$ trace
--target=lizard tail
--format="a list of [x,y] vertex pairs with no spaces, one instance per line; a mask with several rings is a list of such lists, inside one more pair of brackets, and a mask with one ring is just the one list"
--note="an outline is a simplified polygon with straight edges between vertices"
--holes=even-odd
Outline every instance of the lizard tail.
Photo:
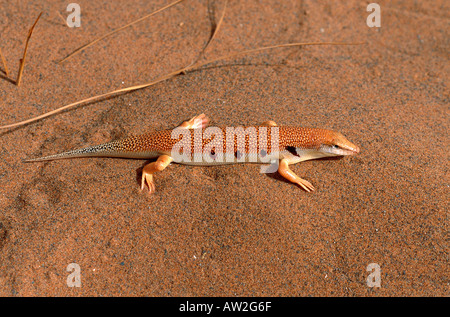
[[31,159],[27,159],[23,162],[34,162],[55,160],[62,159],[71,158],[94,157],[136,157],[136,153],[131,153],[123,148],[123,142],[119,141],[114,141],[106,143],[89,147],[73,150],[57,154],[42,157]]

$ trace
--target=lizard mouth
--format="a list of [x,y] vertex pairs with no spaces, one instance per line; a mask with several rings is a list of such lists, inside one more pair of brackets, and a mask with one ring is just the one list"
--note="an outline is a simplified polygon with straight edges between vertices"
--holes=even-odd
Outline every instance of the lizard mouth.
[[355,148],[357,149],[343,149],[341,150],[342,154],[340,155],[355,155],[359,153],[359,148]]
[[345,156],[354,155],[358,154],[360,151],[359,147],[353,144],[338,145],[334,144],[336,145],[322,145],[321,148],[322,151],[331,155],[341,156]]
[[342,148],[341,149],[344,154],[342,155],[355,155],[359,153],[360,152],[360,148],[358,146],[354,145],[348,147]]

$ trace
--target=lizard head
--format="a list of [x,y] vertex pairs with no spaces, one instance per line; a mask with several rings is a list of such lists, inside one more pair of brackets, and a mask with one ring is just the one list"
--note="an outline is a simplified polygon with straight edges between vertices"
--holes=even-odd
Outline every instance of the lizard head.
[[345,138],[341,133],[325,129],[311,128],[295,128],[287,130],[285,137],[290,143],[288,146],[288,151],[297,157],[301,161],[326,157],[345,156],[354,155],[360,152],[359,147]]
[[321,142],[318,150],[321,152],[330,156],[341,156],[354,155],[360,152],[360,150],[358,146],[352,143],[348,140],[340,133],[329,130],[325,130],[327,133],[323,133]]

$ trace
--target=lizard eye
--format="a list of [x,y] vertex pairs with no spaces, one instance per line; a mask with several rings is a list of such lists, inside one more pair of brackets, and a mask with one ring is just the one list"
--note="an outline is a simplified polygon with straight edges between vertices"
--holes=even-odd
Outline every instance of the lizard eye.
[[336,149],[339,149],[339,147],[340,146],[336,145],[331,146]]

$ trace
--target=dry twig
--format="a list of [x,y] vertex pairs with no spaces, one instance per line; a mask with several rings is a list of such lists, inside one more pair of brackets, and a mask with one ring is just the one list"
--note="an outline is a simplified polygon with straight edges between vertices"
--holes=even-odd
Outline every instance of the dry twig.
[[43,12],[41,12],[35,21],[33,25],[30,29],[28,33],[28,36],[26,40],[26,43],[22,59],[20,59],[19,71],[18,74],[16,82],[17,87],[18,86],[20,86],[20,84],[22,76],[25,63],[25,60],[28,48],[30,38],[37,23]]
[[[0,129],[4,129],[17,127],[40,120],[44,118],[48,117],[79,105],[97,101],[109,97],[149,87],[178,75],[195,69],[199,69],[204,66],[230,58],[247,54],[250,54],[272,49],[290,47],[296,47],[310,45],[358,45],[364,43],[321,42],[293,43],[282,44],[257,48],[229,54],[201,62],[198,62],[201,58],[208,47],[213,40],[221,25],[224,17],[228,2],[228,0],[226,0],[221,17],[210,37],[207,43],[195,61],[184,67],[162,76],[159,78],[150,82],[139,85],[132,86],[116,90],[84,99],[56,109],[35,117],[22,121],[7,125],[0,126]],[[154,14],[183,0],[178,0],[170,5],[152,13]],[[135,23],[149,16],[147,16],[133,22]],[[132,24],[130,24],[120,28],[122,29]],[[103,38],[110,34],[106,34]]]
[[0,58],[2,62],[4,67],[4,71],[7,77],[8,75],[9,77],[9,71],[7,67],[6,60],[4,57],[4,54],[3,56],[2,52],[0,48]]
[[60,61],[58,62],[60,63],[64,62],[78,53],[82,51],[100,41],[113,34],[130,26],[135,24],[156,14],[181,2],[185,0],[178,0],[174,2],[149,14],[145,16],[127,24],[112,31],[78,48]]
[[99,95],[91,97],[78,101],[43,114],[42,115],[8,125],[0,126],[0,129],[4,129],[17,127],[40,120],[73,107],[86,103],[100,100],[104,98],[145,88],[156,84],[180,74],[191,70],[198,69],[203,66],[230,58],[246,54],[249,54],[277,48],[301,46],[314,45],[358,45],[364,43],[351,43],[329,42],[311,42],[309,43],[290,43],[264,47],[237,52],[229,54],[216,58],[184,67],[163,76],[151,82],[116,90]]

